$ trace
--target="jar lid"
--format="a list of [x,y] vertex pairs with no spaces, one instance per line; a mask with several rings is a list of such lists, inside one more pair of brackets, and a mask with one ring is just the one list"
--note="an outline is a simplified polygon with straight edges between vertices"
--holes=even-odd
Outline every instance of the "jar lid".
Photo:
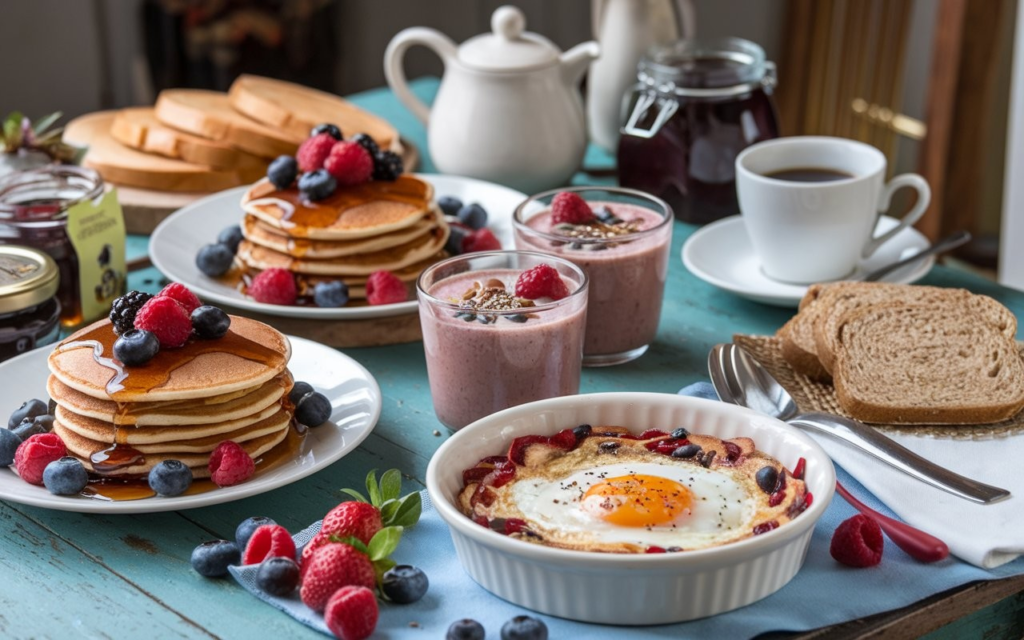
[[478,70],[495,71],[508,71],[523,70],[552,64],[558,60],[561,50],[549,40],[535,33],[525,31],[526,19],[521,10],[512,6],[501,6],[493,12],[491,22],[492,33],[478,35],[464,42],[458,49],[458,59],[467,66]]
[[763,49],[755,43],[739,38],[730,37],[705,41],[684,39],[669,44],[652,47],[638,64],[638,79],[644,84],[661,92],[694,97],[715,97],[732,95],[748,91],[761,84],[769,89],[775,85],[774,65],[767,60]]
[[59,271],[57,265],[49,255],[32,248],[8,245],[0,247],[0,314],[14,313],[41,304],[55,295],[59,284]]

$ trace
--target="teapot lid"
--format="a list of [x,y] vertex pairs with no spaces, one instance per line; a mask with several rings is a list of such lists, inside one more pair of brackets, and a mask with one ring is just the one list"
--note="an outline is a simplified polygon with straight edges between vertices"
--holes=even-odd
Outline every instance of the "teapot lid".
[[468,67],[489,71],[507,71],[522,70],[551,64],[558,60],[561,50],[549,40],[537,34],[525,31],[526,21],[521,9],[508,5],[497,8],[492,15],[491,26],[493,33],[478,35],[464,42],[458,49],[458,59]]

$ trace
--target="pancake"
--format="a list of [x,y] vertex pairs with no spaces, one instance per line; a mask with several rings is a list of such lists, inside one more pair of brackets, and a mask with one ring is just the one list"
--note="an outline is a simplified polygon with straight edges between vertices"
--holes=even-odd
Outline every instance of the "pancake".
[[260,180],[251,187],[242,198],[241,205],[245,212],[293,237],[327,240],[351,240],[383,235],[414,225],[433,207],[433,187],[428,183],[408,174],[404,174],[394,181],[374,181],[363,184],[338,188],[331,197],[315,202],[304,201],[295,187],[280,191],[266,179]]
[[438,209],[422,217],[412,225],[387,234],[352,240],[336,240],[332,241],[290,237],[285,230],[274,227],[251,215],[245,215],[241,225],[244,237],[252,243],[298,258],[327,259],[376,252],[398,246],[424,236],[443,223],[443,215]]
[[69,411],[83,417],[121,425],[151,426],[202,425],[221,423],[246,417],[262,411],[278,402],[292,387],[291,375],[286,371],[279,376],[257,387],[206,398],[175,402],[131,403],[128,411],[119,412],[117,403],[92,397],[67,386],[53,375],[48,378],[47,388],[49,395]]
[[[192,469],[194,478],[206,478],[210,475],[208,470],[209,452],[197,453],[181,452],[183,453],[156,453],[145,455],[144,461],[119,470],[117,474],[107,474],[107,477],[115,477],[134,476],[147,474],[155,466],[165,460],[178,460]],[[54,421],[54,431],[64,442],[70,454],[81,460],[88,471],[94,471],[90,458],[93,453],[107,448],[111,445],[85,438],[66,428],[60,422]],[[279,431],[238,443],[248,454],[255,459],[269,451],[287,437],[289,432],[288,421]]]
[[446,224],[432,230],[429,234],[398,246],[375,252],[338,258],[316,260],[308,258],[295,258],[245,240],[240,243],[236,256],[248,267],[260,270],[275,268],[282,268],[301,274],[336,276],[367,276],[375,271],[382,270],[394,271],[416,263],[436,254],[445,246],[450,230]]
[[[115,337],[110,321],[105,319],[84,328],[62,341],[50,354],[48,362],[51,373],[67,386],[94,398],[124,403],[132,402],[180,401],[211,397],[258,386],[276,377],[285,370],[291,351],[287,337],[266,324],[239,316],[231,316],[231,328],[224,337],[216,340],[195,340],[179,349],[163,349],[146,365],[124,369],[111,359]],[[117,386],[118,369],[122,369],[127,374]]]
[[[348,286],[350,299],[354,300],[365,299],[366,295],[365,288],[368,276],[344,276],[336,277],[298,274],[297,281],[302,295],[312,295],[312,291],[317,283],[341,280]],[[411,299],[415,297],[415,288],[414,284],[423,270],[433,264],[449,256],[442,251],[424,260],[404,268],[391,272],[409,286]]]

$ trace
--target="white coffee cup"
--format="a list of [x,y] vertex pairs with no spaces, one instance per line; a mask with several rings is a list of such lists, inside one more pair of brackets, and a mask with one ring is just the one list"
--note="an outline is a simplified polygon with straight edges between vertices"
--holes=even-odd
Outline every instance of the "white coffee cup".
[[[916,174],[902,174],[885,183],[887,160],[878,149],[858,141],[832,137],[797,136],[769,140],[750,146],[737,156],[735,163],[739,206],[751,241],[765,274],[774,279],[795,283],[809,283],[841,279],[852,274],[860,260],[869,257],[884,243],[921,218],[930,202],[930,189],[924,178]],[[917,202],[896,227],[880,235],[874,235],[879,218],[888,209],[893,192],[904,186],[918,190]],[[822,170],[843,173],[850,177],[821,182],[804,182],[774,178],[770,174],[793,169]]]

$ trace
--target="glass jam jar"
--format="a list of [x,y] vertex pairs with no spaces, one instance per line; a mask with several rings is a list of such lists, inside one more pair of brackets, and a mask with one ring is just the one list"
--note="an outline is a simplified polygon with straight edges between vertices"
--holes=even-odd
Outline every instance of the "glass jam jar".
[[54,164],[38,169],[13,173],[0,178],[0,245],[19,245],[33,247],[48,254],[56,263],[60,276],[60,285],[57,296],[62,308],[61,323],[67,327],[74,327],[82,322],[82,311],[80,299],[78,257],[66,232],[68,208],[79,202],[100,197],[104,192],[104,180],[93,170],[75,166]]
[[59,286],[59,273],[56,263],[45,253],[26,247],[0,246],[0,361],[4,361],[29,350],[55,342],[59,336],[61,306],[56,297]]
[[668,202],[679,219],[685,222],[703,224],[739,213],[735,184],[734,160],[743,149],[753,144],[779,135],[776,113],[770,94],[776,82],[774,63],[765,60],[763,48],[739,37],[707,41],[684,40],[652,48],[638,65],[638,82],[624,99],[628,117],[622,131],[617,154],[620,185],[652,194]]

